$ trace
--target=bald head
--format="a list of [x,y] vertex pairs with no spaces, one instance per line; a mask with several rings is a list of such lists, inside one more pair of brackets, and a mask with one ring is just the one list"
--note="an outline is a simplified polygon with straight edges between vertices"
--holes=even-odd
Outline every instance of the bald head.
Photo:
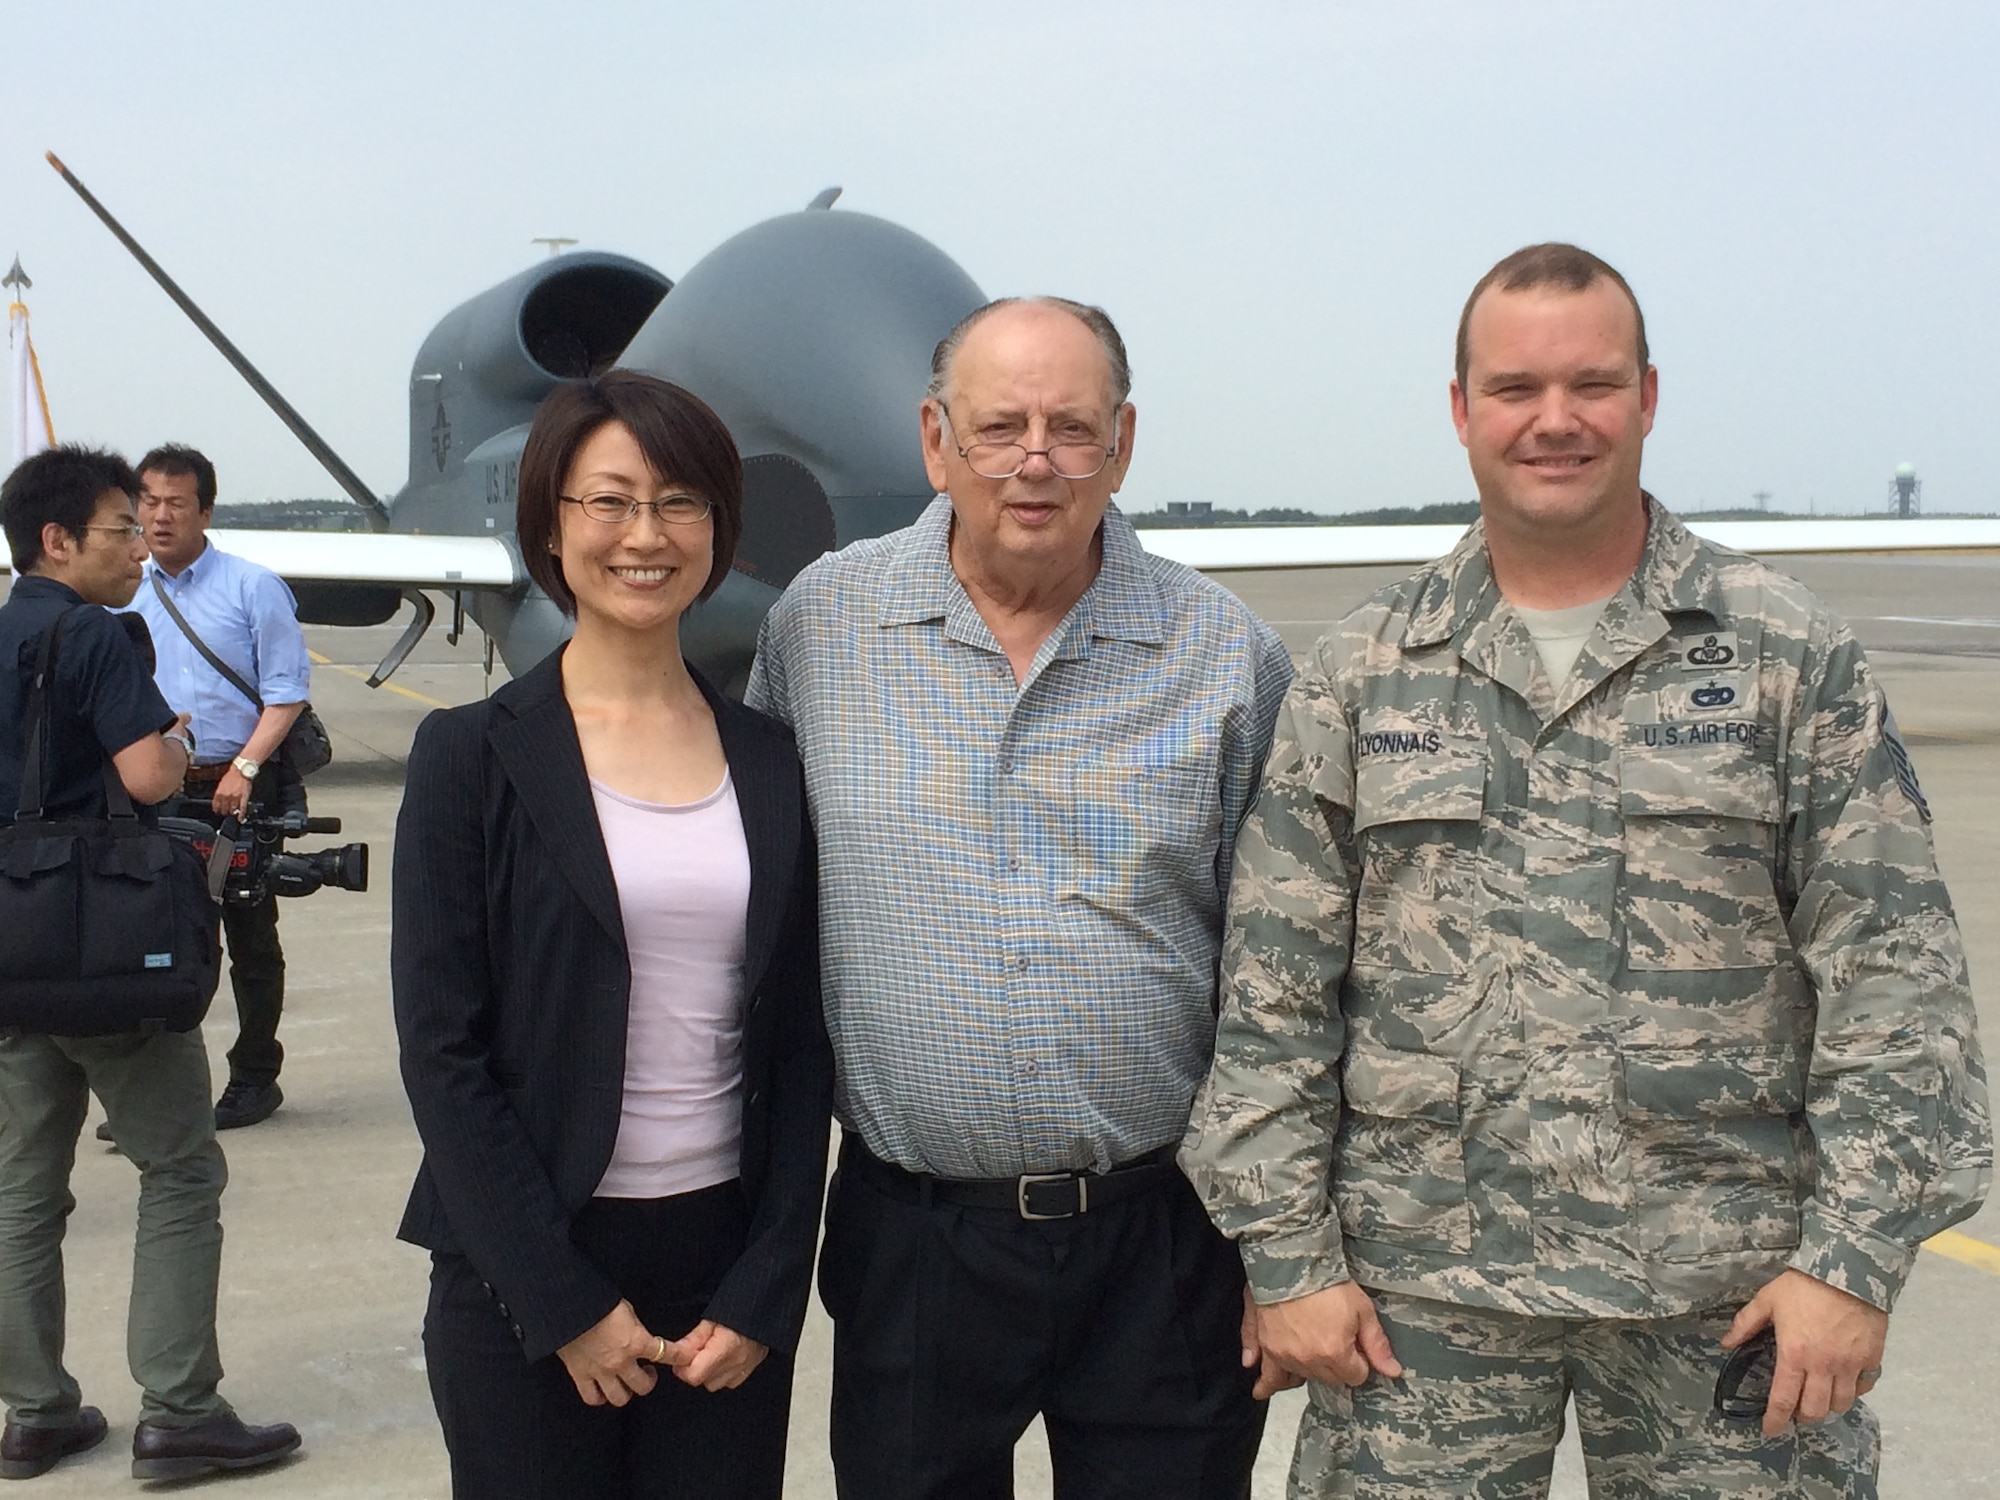
[[951,565],[975,597],[1014,600],[1019,608],[1061,605],[1049,625],[1082,594],[1098,570],[1098,530],[1130,464],[1137,413],[1124,396],[1123,350],[1102,314],[1054,299],[1007,301],[982,309],[941,344],[932,391],[919,406],[926,473],[936,491],[951,498]]
[[1061,342],[1065,322],[1079,325],[1098,345],[1104,367],[1108,406],[1115,408],[1128,398],[1132,381],[1124,341],[1109,316],[1101,308],[1051,295],[1026,298],[1002,298],[986,303],[965,316],[935,347],[927,398],[942,401],[956,388],[954,374],[961,350],[974,330],[998,315],[1003,317],[1005,326],[991,331],[1011,337],[1047,334]]

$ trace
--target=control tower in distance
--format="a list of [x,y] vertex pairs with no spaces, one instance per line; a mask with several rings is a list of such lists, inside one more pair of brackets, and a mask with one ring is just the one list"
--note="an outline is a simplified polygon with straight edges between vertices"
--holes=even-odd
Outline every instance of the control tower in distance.
[[1919,515],[1922,485],[1913,464],[1906,462],[1897,466],[1889,487],[1889,498],[1893,512],[1898,518],[1910,518]]

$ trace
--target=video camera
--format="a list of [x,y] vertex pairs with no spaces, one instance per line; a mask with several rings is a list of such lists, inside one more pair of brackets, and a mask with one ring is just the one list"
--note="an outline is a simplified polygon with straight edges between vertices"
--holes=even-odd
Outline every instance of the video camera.
[[328,886],[362,893],[368,889],[369,845],[353,843],[310,851],[290,852],[282,848],[284,840],[314,834],[338,834],[342,823],[338,817],[309,817],[301,810],[270,812],[252,810],[237,818],[224,819],[220,830],[196,818],[160,817],[159,827],[173,837],[189,843],[212,870],[215,849],[220,838],[234,841],[220,899],[233,904],[254,904],[271,895],[300,898]]

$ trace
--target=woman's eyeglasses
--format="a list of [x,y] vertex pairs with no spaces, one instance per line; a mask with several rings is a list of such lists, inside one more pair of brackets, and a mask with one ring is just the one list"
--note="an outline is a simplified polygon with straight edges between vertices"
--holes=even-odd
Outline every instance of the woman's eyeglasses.
[[671,495],[652,500],[641,500],[624,495],[602,494],[583,497],[559,496],[563,503],[578,505],[589,518],[607,525],[623,525],[635,518],[642,507],[651,509],[658,520],[671,525],[694,525],[706,519],[712,514],[712,504],[706,497],[690,494]]

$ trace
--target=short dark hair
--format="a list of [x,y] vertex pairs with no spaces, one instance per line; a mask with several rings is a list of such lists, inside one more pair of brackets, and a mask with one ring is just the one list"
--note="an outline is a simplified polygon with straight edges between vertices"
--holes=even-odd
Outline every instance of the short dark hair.
[[42,531],[50,523],[59,525],[81,544],[103,494],[114,489],[135,500],[142,488],[138,476],[122,456],[108,450],[62,443],[20,462],[0,485],[0,515],[15,572],[25,575],[43,560]]
[[640,371],[618,368],[589,379],[561,383],[541,402],[523,449],[518,480],[516,531],[523,562],[532,579],[568,615],[574,616],[577,606],[558,557],[548,549],[557,534],[562,485],[579,448],[604,425],[617,421],[631,431],[652,467],[664,481],[684,485],[708,500],[713,508],[713,564],[700,598],[710,598],[730,571],[742,529],[743,465],[728,428],[707,404],[682,387]]
[[1131,390],[1131,372],[1126,346],[1111,317],[1100,307],[1060,297],[1046,295],[1030,297],[1004,297],[987,302],[964,316],[934,348],[927,399],[942,400],[958,350],[971,330],[991,313],[1007,307],[1024,305],[1046,307],[1066,312],[1084,324],[1098,338],[1106,358],[1115,407],[1124,404]]
[[135,467],[141,476],[150,471],[170,477],[191,476],[195,479],[198,507],[204,513],[212,510],[218,493],[215,469],[205,455],[193,447],[176,443],[168,443],[150,450]]
[[1469,322],[1475,305],[1483,294],[1494,287],[1511,292],[1548,287],[1581,293],[1600,280],[1608,280],[1617,286],[1633,307],[1637,332],[1636,351],[1639,369],[1642,375],[1650,361],[1644,316],[1635,294],[1621,273],[1600,257],[1569,243],[1551,242],[1522,247],[1495,264],[1476,284],[1463,307],[1456,334],[1455,371],[1460,390],[1466,387],[1469,367]]

